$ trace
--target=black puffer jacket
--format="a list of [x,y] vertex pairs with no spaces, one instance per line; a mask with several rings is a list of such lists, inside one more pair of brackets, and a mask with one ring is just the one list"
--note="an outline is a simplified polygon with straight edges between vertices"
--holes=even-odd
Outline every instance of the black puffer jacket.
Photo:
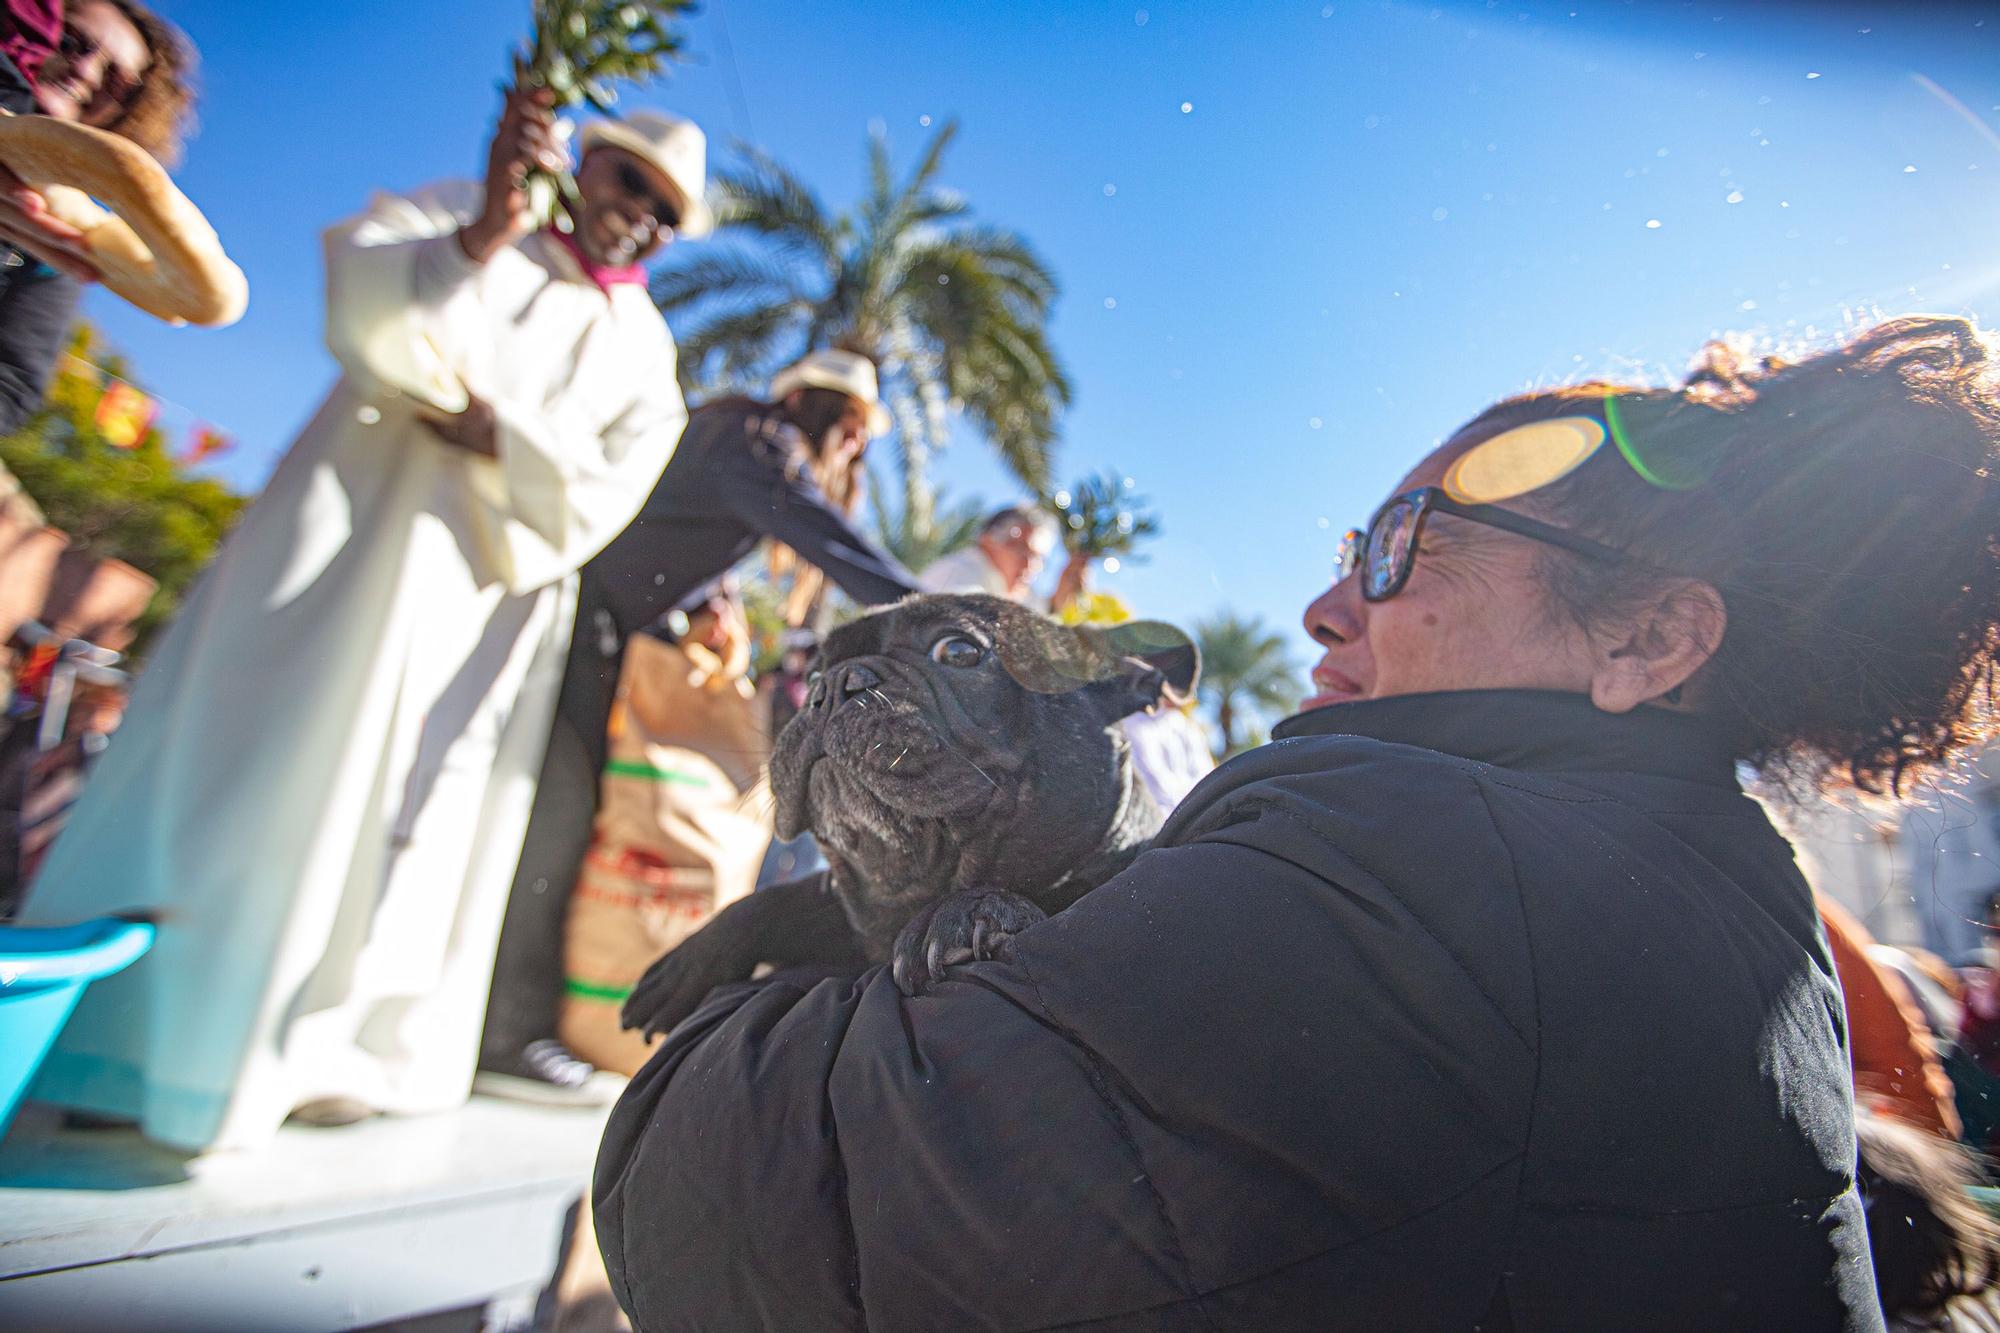
[[855,981],[720,994],[669,1038],[613,1114],[597,1169],[597,1228],[617,1293],[642,1330],[681,1329],[1879,1329],[1859,1198],[1841,1000],[1810,899],[1787,845],[1737,787],[1728,755],[1687,718],[1652,710],[1613,718],[1576,696],[1482,691],[1365,702],[1304,715],[1203,783],[1133,869],[1015,941],[1008,959],[960,968],[936,995],[906,1001],[879,969]]

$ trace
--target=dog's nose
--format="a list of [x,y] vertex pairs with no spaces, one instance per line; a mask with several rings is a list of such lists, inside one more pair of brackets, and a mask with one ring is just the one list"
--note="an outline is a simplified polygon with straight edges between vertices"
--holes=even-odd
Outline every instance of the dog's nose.
[[881,677],[864,664],[855,663],[842,668],[836,675],[837,680],[835,702],[841,702],[881,685]]

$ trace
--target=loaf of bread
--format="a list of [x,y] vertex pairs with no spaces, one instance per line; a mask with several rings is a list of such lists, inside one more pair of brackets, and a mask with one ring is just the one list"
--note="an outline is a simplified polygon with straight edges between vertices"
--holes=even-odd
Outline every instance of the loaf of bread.
[[247,304],[247,282],[241,270],[227,257],[212,226],[151,156],[129,140],[94,128],[47,117],[0,115],[0,162],[44,196],[50,214],[83,233],[82,248],[107,289],[168,323],[224,326],[240,318]]

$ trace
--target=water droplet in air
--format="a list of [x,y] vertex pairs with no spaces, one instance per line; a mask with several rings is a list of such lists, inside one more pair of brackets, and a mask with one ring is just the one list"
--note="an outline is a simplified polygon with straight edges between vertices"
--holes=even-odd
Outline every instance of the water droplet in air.
[[1330,528],[1330,521],[1326,516],[1321,516],[1315,520],[1317,529],[1325,530]]
[[1121,565],[1120,561],[1116,556],[1106,557],[1103,563],[1103,567],[1106,573],[1113,574],[1119,572]]
[[1122,479],[1122,488],[1128,491],[1134,489],[1136,484],[1132,477],[1127,476]]
[[1809,80],[1818,80],[1821,76],[1820,72],[1814,71],[1812,72],[1808,72],[1805,77]]
[[948,274],[940,274],[937,281],[939,285],[949,285],[950,278]]
[[1658,229],[1662,227],[1662,222],[1658,219],[1649,219],[1645,225],[1647,229]]
[[1111,297],[1106,297],[1103,301],[1104,308],[1108,309],[1115,309],[1117,304],[1116,298]]
[[1380,117],[1374,114],[1370,114],[1364,118],[1364,128],[1370,130],[1377,128],[1380,123]]
[[932,117],[927,114],[919,116],[919,122],[920,126],[927,127],[932,124]]
[[1112,183],[1105,183],[1102,188],[1102,192],[1105,197],[1112,197],[1116,195],[1117,191],[1116,185]]
[[1084,525],[1085,521],[1082,515],[1078,514],[1071,514],[1068,519],[1068,526],[1073,529],[1081,529]]
[[370,403],[359,408],[356,413],[356,418],[362,425],[375,425],[381,420],[381,412]]
[[1138,9],[1134,15],[1134,21],[1136,26],[1144,27],[1149,21],[1150,17],[1149,12],[1143,9]]
[[1745,197],[1740,190],[1732,190],[1725,198],[1725,202],[1732,205],[1742,203]]
[[1311,429],[1317,430],[1322,428],[1323,424],[1323,419],[1317,415],[1309,418],[1308,424]]
[[1753,299],[1746,299],[1740,304],[1739,309],[1743,311],[1753,311],[1757,309],[1757,302]]
[[1072,502],[1072,494],[1066,490],[1058,490],[1053,497],[1055,505],[1061,509],[1067,509]]
[[1443,207],[1439,207],[1432,210],[1431,217],[1434,222],[1440,222],[1446,219],[1448,215],[1448,210]]
[[1324,19],[1331,18],[1334,12],[1333,5],[1327,5],[1322,8],[1319,15]]
[[1187,114],[1191,113],[1193,109],[1193,105],[1191,101],[1183,101],[1180,105],[1180,110],[1183,114]]
[[1918,169],[1913,165],[1906,165],[1902,172],[1905,174],[1914,174]]

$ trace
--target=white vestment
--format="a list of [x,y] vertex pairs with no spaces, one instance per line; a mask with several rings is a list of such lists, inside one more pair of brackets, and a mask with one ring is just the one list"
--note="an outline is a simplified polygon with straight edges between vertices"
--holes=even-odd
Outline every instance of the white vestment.
[[[387,197],[328,235],[328,343],[345,372],[153,652],[128,713],[37,881],[24,919],[49,924],[141,907],[163,914],[155,949],[126,972],[91,986],[30,1096],[138,1118],[149,1137],[192,1150],[262,1142],[300,1102],[337,1094],[406,1114],[453,1107],[469,1091],[498,933],[561,680],[579,567],[631,521],[668,462],[685,421],[671,338],[641,285],[597,288],[553,239],[537,234],[475,267],[452,234],[478,204],[476,188],[449,185],[406,198]],[[417,422],[419,407],[459,408],[468,389],[497,410],[497,460],[444,445]]]

